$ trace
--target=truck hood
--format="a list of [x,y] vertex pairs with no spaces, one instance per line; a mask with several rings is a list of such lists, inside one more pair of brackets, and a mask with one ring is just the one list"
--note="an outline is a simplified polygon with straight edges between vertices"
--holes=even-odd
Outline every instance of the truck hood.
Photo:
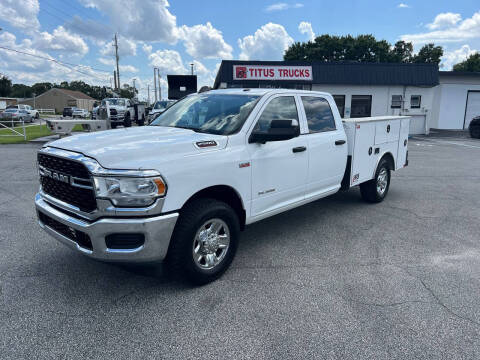
[[[48,146],[81,153],[95,159],[105,168],[120,169],[151,169],[152,163],[172,161],[182,157],[194,155],[204,152],[217,151],[225,148],[228,140],[227,136],[198,133],[191,130],[171,127],[149,126],[125,128],[71,136],[49,143]],[[217,145],[202,147],[196,143],[214,141]]]

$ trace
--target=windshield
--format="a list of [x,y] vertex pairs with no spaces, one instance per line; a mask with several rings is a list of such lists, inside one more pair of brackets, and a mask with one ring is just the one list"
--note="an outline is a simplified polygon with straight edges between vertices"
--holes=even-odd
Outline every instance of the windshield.
[[171,106],[150,124],[154,126],[160,126],[186,128],[191,129],[195,131],[223,135],[228,135],[234,133],[240,129],[260,96],[245,95],[210,94],[199,94],[189,96]]
[[154,105],[153,109],[158,109],[162,110],[166,108],[167,107],[169,102],[165,101],[157,101]]
[[104,105],[107,101],[109,104],[110,105],[114,105],[125,106],[125,101],[124,99],[110,98],[108,99],[106,99],[102,100],[102,105]]

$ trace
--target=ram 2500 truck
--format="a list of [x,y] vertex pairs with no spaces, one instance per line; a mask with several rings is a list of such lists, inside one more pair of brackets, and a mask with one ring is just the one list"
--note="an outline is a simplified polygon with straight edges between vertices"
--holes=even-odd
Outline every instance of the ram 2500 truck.
[[381,202],[389,191],[391,171],[406,167],[409,117],[379,117],[342,120],[332,96],[327,93],[276,89],[225,89],[190,95],[167,109],[150,126],[103,131],[64,138],[45,145],[38,153],[38,166],[41,186],[35,201],[40,226],[57,240],[90,257],[106,261],[145,262],[164,260],[174,272],[182,273],[195,283],[206,283],[219,277],[230,265],[237,249],[240,231],[247,225],[359,184],[362,197],[369,202]]

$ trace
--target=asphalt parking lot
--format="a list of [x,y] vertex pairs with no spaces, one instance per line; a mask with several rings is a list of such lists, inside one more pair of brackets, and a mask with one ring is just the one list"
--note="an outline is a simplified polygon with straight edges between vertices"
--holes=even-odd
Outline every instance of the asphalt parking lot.
[[338,194],[252,225],[242,234],[240,247],[231,269],[218,281],[203,287],[193,288],[169,279],[159,266],[126,266],[100,263],[87,258],[58,243],[41,231],[36,222],[33,199],[39,184],[34,163],[37,145],[0,146],[0,358],[5,359],[34,358],[70,358],[237,359],[480,359],[480,141],[455,135],[411,139],[409,146],[410,167],[393,174],[389,196],[382,204],[370,205],[363,202],[357,189]]

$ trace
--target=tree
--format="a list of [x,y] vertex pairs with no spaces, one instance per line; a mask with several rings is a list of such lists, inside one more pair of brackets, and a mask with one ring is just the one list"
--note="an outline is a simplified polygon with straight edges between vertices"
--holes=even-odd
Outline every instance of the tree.
[[443,48],[440,46],[436,46],[432,43],[423,46],[417,54],[412,57],[412,62],[417,63],[434,63],[439,64],[443,55]]
[[33,95],[33,91],[31,87],[23,84],[13,84],[9,97],[20,98],[31,98]]
[[135,97],[135,94],[139,93],[137,89],[135,89],[135,93],[134,92],[134,88],[128,84],[124,84],[122,88],[120,90],[120,97],[125,98],[131,99]]
[[9,96],[12,88],[12,83],[10,79],[7,76],[3,75],[0,78],[0,96],[6,97]]
[[56,85],[48,82],[43,82],[41,83],[36,83],[31,87],[33,91],[36,95],[37,96],[49,90],[55,86]]
[[464,61],[457,64],[453,66],[453,71],[474,72],[480,72],[480,52],[479,54],[478,52],[471,55]]
[[434,46],[434,44],[428,44],[421,48],[417,55],[413,55],[413,47],[412,43],[401,40],[396,42],[393,46],[385,40],[378,40],[372,35],[361,35],[354,37],[350,35],[344,36],[333,36],[326,34],[314,38],[316,40],[303,43],[297,42],[291,45],[286,51],[284,55],[284,60],[328,61],[380,62],[408,63],[413,62],[429,62],[438,64],[443,53],[443,49],[439,46]]

